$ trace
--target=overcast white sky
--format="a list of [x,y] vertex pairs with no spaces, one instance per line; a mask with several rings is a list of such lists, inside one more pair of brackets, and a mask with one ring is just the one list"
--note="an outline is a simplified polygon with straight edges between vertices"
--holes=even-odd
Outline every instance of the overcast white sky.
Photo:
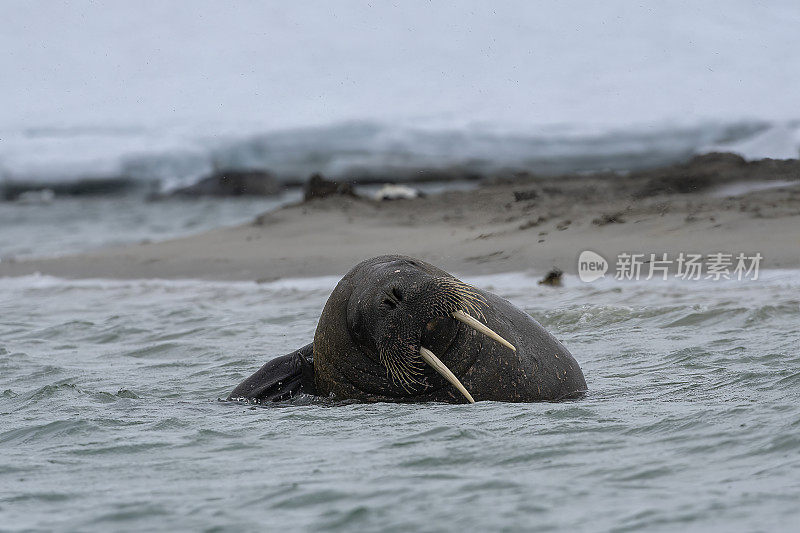
[[800,1],[788,1],[448,2],[229,2],[205,1],[67,2],[7,0],[0,3],[0,128],[47,126],[201,125],[212,128],[247,122],[267,129],[361,118],[428,122],[455,125],[476,122],[513,125],[576,124],[624,125],[657,121],[689,122],[708,119],[766,118],[775,120],[800,117]]

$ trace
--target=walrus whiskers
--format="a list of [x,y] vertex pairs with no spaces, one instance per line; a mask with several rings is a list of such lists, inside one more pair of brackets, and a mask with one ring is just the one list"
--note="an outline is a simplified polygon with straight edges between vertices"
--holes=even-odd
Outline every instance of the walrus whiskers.
[[445,301],[449,304],[455,303],[461,308],[448,313],[454,318],[516,352],[517,348],[478,319],[485,319],[481,308],[486,305],[486,299],[471,286],[455,278],[439,278],[435,281],[445,296]]
[[387,374],[392,382],[400,386],[408,393],[412,393],[416,386],[427,386],[424,381],[422,369],[423,363],[413,355],[406,354],[401,351],[380,349],[379,356],[381,361],[387,370]]
[[[425,293],[429,296],[421,305],[432,310],[434,316],[450,316],[501,344],[516,352],[516,347],[509,342],[473,315],[483,318],[482,307],[486,305],[486,300],[475,288],[457,279],[448,277],[442,277],[434,279],[431,286]],[[401,386],[406,392],[411,393],[415,386],[425,386],[413,355],[398,349],[398,346],[410,346],[410,343],[398,343],[388,350],[380,349],[379,355],[392,382]],[[421,347],[419,353],[423,361],[432,367],[463,394],[472,404],[473,398],[451,371],[427,348]]]
[[478,320],[461,310],[458,310],[451,313],[451,316],[456,319],[479,332],[489,337],[516,352],[516,347],[490,328]]
[[449,314],[454,310],[460,309],[480,319],[485,319],[482,309],[486,304],[485,298],[473,287],[455,278],[441,277],[434,280],[431,293],[436,295],[437,301],[431,307],[438,311],[444,311],[444,314]]
[[433,368],[465,396],[469,403],[475,403],[475,401],[471,395],[458,379],[438,358],[434,353],[424,347],[420,347],[420,354],[423,360]]
[[[458,379],[440,359],[432,352],[424,347],[420,347],[420,354],[423,360],[433,368],[457,389],[461,392],[470,403],[475,403],[472,396]],[[452,317],[461,322],[516,352],[516,348],[509,342],[490,328],[478,320],[461,310],[458,310],[451,313]]]

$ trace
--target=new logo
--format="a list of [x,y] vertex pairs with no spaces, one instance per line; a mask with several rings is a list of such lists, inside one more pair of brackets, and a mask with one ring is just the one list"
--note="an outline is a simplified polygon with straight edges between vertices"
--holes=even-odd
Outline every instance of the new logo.
[[608,262],[600,255],[595,252],[588,250],[584,250],[580,255],[578,259],[578,274],[581,281],[586,282],[591,282],[603,277],[608,270]]

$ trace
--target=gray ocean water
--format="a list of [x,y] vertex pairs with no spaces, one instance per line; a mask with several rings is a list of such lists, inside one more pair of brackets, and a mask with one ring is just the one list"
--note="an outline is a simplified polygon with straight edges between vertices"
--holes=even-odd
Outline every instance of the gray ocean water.
[[336,278],[289,280],[267,284],[145,281],[69,281],[43,277],[0,280],[0,530],[163,531],[306,531],[552,531],[793,531],[800,522],[800,272],[775,271],[749,282],[599,282],[585,285],[571,277],[562,289],[539,287],[534,276],[511,274],[465,279],[506,297],[538,319],[570,349],[583,367],[591,392],[583,399],[567,403],[446,405],[334,404],[308,398],[270,408],[217,401],[265,361],[310,341],[319,313]]
[[292,190],[275,197],[257,198],[210,198],[187,200],[173,199],[149,202],[136,195],[78,198],[60,197],[50,204],[29,204],[18,202],[0,202],[0,261],[12,259],[72,254],[109,246],[169,239],[197,233],[220,227],[250,222],[259,214],[283,204],[300,200],[302,191]]
[[[72,254],[118,245],[166,240],[199,233],[213,229],[252,222],[256,216],[284,205],[300,201],[304,193],[298,188],[290,188],[275,196],[183,199],[171,198],[158,201],[147,201],[140,195],[135,194],[101,197],[57,197],[50,203],[0,202],[0,261]],[[433,182],[415,184],[416,189],[425,194],[435,194],[444,190],[468,190],[476,188],[478,183],[466,181]],[[357,192],[368,197],[380,190],[381,184],[358,185]]]

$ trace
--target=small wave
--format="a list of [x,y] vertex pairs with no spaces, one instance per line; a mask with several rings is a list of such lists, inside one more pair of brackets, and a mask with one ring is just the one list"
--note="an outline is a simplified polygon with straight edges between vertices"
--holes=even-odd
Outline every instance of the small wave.
[[[200,280],[186,279],[109,279],[101,278],[71,279],[37,273],[23,276],[0,278],[0,284],[4,289],[13,290],[39,289],[48,291],[77,289],[102,291],[110,289],[154,290],[185,289],[211,289],[216,288],[239,289],[250,293],[284,291],[288,293],[325,292],[332,290],[340,279],[340,276],[324,276],[301,278],[283,278],[268,282]],[[187,310],[178,310],[179,313]]]
[[[63,402],[73,403],[77,400],[86,401],[91,404],[110,404],[121,400],[138,399],[137,395],[131,391],[124,389],[119,390],[116,394],[111,392],[90,390],[79,386],[67,379],[62,381],[42,386],[32,391],[24,393],[7,390],[5,396],[14,400],[14,404],[19,408],[33,408],[39,404],[47,404],[53,401],[59,404]],[[53,371],[43,370],[38,370],[34,376],[50,375]]]
[[700,311],[692,311],[684,314],[679,318],[663,325],[664,328],[687,327],[692,327],[701,325],[718,324],[728,323],[733,318],[748,313],[750,310],[746,308],[733,308],[731,309],[719,308]]
[[299,509],[311,506],[345,500],[348,500],[353,496],[349,491],[329,489],[313,490],[305,489],[292,494],[287,497],[277,498],[272,502],[270,506],[275,509]]
[[78,419],[80,420],[60,420],[49,422],[33,424],[0,433],[0,443],[11,444],[24,444],[29,442],[40,441],[43,439],[60,438],[72,435],[90,433],[97,428],[93,422]]
[[78,498],[78,494],[77,493],[47,491],[45,492],[22,493],[7,499],[6,501],[14,503],[27,502],[32,502],[51,503],[62,502]]
[[800,316],[800,304],[796,301],[790,301],[778,304],[764,305],[751,309],[750,308],[744,324],[748,326],[764,323],[769,323],[776,320],[797,320]]
[[26,395],[25,398],[29,401],[35,402],[40,400],[52,398],[66,394],[70,395],[77,394],[81,394],[81,392],[75,384],[71,383],[59,383],[46,385]]
[[605,305],[583,305],[576,308],[564,308],[546,312],[540,315],[534,313],[534,317],[545,327],[552,327],[560,331],[568,332],[584,331],[588,328],[592,330],[602,329],[614,325],[636,320],[645,322],[651,319],[659,319],[679,311],[681,308],[677,306],[661,307],[641,307]]
[[[124,352],[120,355],[126,357],[138,358],[142,359],[167,357],[171,359],[183,358],[191,348],[181,343],[175,342],[161,342],[157,343],[149,343],[145,346]],[[164,363],[170,365],[174,363]]]
[[106,455],[115,456],[118,454],[126,456],[150,452],[159,449],[171,446],[171,444],[163,442],[146,442],[136,443],[124,442],[124,443],[109,445],[96,445],[78,448],[70,450],[70,455],[79,456],[91,456]]
[[138,520],[151,520],[160,516],[170,516],[170,511],[163,505],[156,502],[142,503],[138,502],[112,505],[117,509],[113,511],[100,514],[90,521],[94,524],[111,524],[113,530],[113,524],[129,524]]

